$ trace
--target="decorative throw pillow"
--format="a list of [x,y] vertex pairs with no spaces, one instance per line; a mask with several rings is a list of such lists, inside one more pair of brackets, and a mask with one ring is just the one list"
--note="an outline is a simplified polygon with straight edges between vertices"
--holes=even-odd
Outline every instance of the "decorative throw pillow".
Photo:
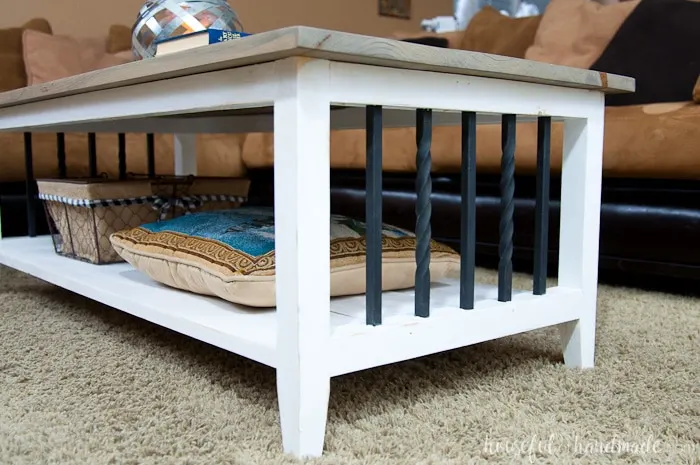
[[23,36],[24,56],[28,86],[46,83],[51,81],[76,75],[84,72],[83,57],[80,46],[74,38],[66,36],[56,36],[26,29]]
[[0,92],[21,88],[27,85],[27,79],[23,54],[23,30],[34,30],[43,32],[47,34],[53,33],[48,20],[36,18],[29,21],[20,27],[4,29],[0,29],[0,71]]
[[127,63],[135,59],[130,52],[115,54],[106,53],[104,40],[97,38],[76,38],[69,36],[52,35],[32,30],[26,30],[23,35],[24,59],[26,70],[28,85],[37,85],[87,72]]
[[[272,208],[243,207],[238,209],[196,213],[115,233],[111,237],[112,246],[126,261],[155,280],[169,286],[204,295],[213,295],[232,302],[255,307],[275,307],[275,246],[274,215]],[[330,264],[331,268],[331,296],[362,294],[366,290],[364,223],[344,216],[332,215],[331,222]],[[416,237],[408,231],[384,224],[383,231],[383,290],[393,290],[414,287]],[[438,280],[452,274],[459,269],[459,255],[449,247],[433,241],[431,245],[431,280]]]
[[526,59],[561,65],[587,69],[598,59],[620,27],[633,10],[639,5],[640,0],[635,0],[605,5],[588,0],[552,0],[546,8],[533,42],[525,54]]
[[532,44],[543,16],[534,16],[519,18],[512,18],[504,15],[495,9],[487,6],[483,8],[470,20],[464,33],[459,48],[465,50],[499,55],[517,58],[524,58],[527,49]]

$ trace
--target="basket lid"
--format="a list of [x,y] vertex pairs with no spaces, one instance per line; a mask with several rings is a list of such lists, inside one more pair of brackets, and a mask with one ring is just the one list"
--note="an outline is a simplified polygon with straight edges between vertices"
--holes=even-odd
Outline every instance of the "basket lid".
[[99,177],[97,178],[77,178],[55,179],[37,179],[38,192],[42,194],[75,199],[98,200],[108,200],[137,198],[152,195],[150,183],[148,179],[130,179],[122,180]]

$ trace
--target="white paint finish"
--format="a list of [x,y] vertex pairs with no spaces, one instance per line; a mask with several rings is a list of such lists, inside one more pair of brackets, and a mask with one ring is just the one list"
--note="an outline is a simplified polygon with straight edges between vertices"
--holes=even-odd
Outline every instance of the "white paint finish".
[[353,323],[334,328],[329,359],[333,360],[331,374],[334,376],[453,349],[574,320],[578,317],[577,306],[569,305],[582,297],[579,290],[556,287],[550,288],[546,296],[535,296],[525,291],[514,291],[513,302],[497,302],[497,287],[476,285],[475,310],[464,310],[459,308],[459,283],[457,279],[434,284],[431,288],[431,314],[429,318],[413,317],[414,304],[412,291],[384,293],[383,299],[385,306],[382,326],[375,327],[364,325],[364,303],[353,297],[347,300],[347,305],[334,301],[332,308],[334,312],[345,313],[354,318]]
[[6,238],[0,241],[0,263],[19,270],[76,293],[160,325],[273,367],[277,356],[276,351],[277,322],[274,311],[246,310],[219,299],[195,295],[160,285],[127,264],[94,265],[60,256],[55,253],[50,236],[42,236],[35,238]]
[[99,96],[92,94],[80,94],[0,109],[0,131],[37,128],[80,123],[181,114],[208,111],[218,111],[237,108],[251,108],[272,105],[276,88],[275,63],[268,63],[259,65],[130,86],[119,87],[99,92]]
[[[254,132],[273,132],[273,116],[271,110],[269,114],[211,116],[211,113],[191,114],[185,117],[169,116],[121,119],[31,128],[32,132],[56,133],[54,132],[79,133],[95,132],[100,133],[144,133],[239,134]],[[348,106],[343,108],[338,108],[331,111],[331,130],[365,129],[365,106]],[[411,109],[385,107],[383,113],[383,128],[415,127],[415,112]],[[461,125],[461,113],[453,111],[435,111],[433,115],[433,127]],[[501,118],[499,114],[479,113],[477,120],[478,124],[500,124]],[[518,122],[529,122],[536,121],[536,116],[518,116]],[[14,130],[20,131],[27,128],[15,128]],[[552,118],[556,121],[561,118]]]
[[[203,116],[189,115],[185,117],[176,117],[172,116],[160,117],[132,118],[126,119],[70,124],[32,128],[32,132],[40,132],[53,133],[57,132],[74,133],[85,133],[89,132],[104,133],[166,133],[221,134],[226,133],[273,132],[272,115],[218,116],[210,116],[206,113],[202,113]],[[16,128],[17,132],[23,128]]]
[[589,115],[589,119],[571,119],[564,122],[564,146],[562,166],[562,178],[558,285],[582,290],[583,296],[575,304],[580,307],[578,322],[564,325],[560,328],[566,365],[585,368],[594,367],[596,311],[597,297],[599,242],[604,124],[603,95],[598,95],[597,111]]
[[323,450],[330,385],[330,360],[327,356],[330,331],[330,194],[330,106],[328,98],[329,66],[325,61],[289,60],[280,64],[279,94],[275,102],[274,127],[275,170],[274,185],[276,264],[276,289],[278,320],[278,345],[277,386],[284,451],[299,456],[320,456]]
[[[322,454],[330,377],[552,325],[560,325],[566,365],[589,368],[594,362],[596,298],[604,103],[601,92],[424,71],[412,71],[292,57],[278,62],[105,90],[0,109],[0,128],[35,127],[103,121],[116,125],[139,117],[275,105],[275,190],[278,312],[246,310],[231,304],[158,286],[125,265],[93,266],[54,255],[47,238],[3,240],[0,244],[0,262],[114,307],[277,368],[279,398],[284,450],[298,456]],[[541,114],[566,118],[562,182],[559,288],[551,288],[545,297],[519,293],[510,304],[495,301],[496,289],[477,287],[477,309],[467,312],[457,308],[458,284],[454,281],[435,284],[431,293],[431,317],[424,319],[413,317],[413,290],[384,294],[384,324],[377,328],[364,325],[364,296],[329,300],[329,125],[361,125],[363,109],[339,112],[331,118],[329,104],[337,102],[350,105],[379,104],[391,107],[387,112],[395,124],[413,125],[413,114],[391,111],[400,108],[426,107],[454,111]],[[181,157],[179,170],[188,171],[190,135],[206,128],[201,118],[180,139]],[[458,113],[436,113],[436,122],[458,122]],[[251,124],[263,125],[264,116],[250,116]],[[493,123],[493,114],[483,117]]]
[[179,176],[186,175],[197,175],[197,141],[196,134],[176,133],[178,134],[174,134],[174,173]]
[[[475,311],[465,311],[458,308],[459,282],[455,279],[446,279],[431,286],[431,317],[426,319],[413,317],[414,293],[412,289],[384,293],[383,323],[379,328],[365,325],[365,295],[334,298],[330,301],[330,334],[325,359],[334,361],[328,368],[329,377],[344,374],[478,342],[575,319],[577,307],[569,304],[581,295],[580,291],[561,288],[550,288],[546,297],[538,298],[525,291],[515,291],[513,303],[497,302],[497,287],[476,284]],[[278,366],[277,335],[277,319],[283,318],[270,309],[252,309],[213,298],[198,296],[157,284],[126,264],[94,265],[57,256],[53,250],[50,237],[42,236],[35,238],[6,238],[0,241],[0,263],[15,268],[51,283],[158,324],[274,367]],[[387,344],[386,337],[397,338],[397,344]],[[344,349],[354,343],[352,350]]]
[[[331,111],[331,128],[340,130],[349,129],[365,129],[366,121],[366,114],[365,105],[360,106],[348,106],[339,111]],[[384,105],[382,115],[383,128],[396,128],[415,127],[416,121],[415,108],[394,108]],[[461,124],[461,112],[453,111],[443,111],[435,110],[433,114],[433,127],[444,126],[453,126]],[[479,113],[477,119],[477,124],[501,124],[501,114]],[[526,116],[518,116],[518,122],[531,122],[536,121],[536,117]]]
[[472,111],[501,114],[510,113],[521,115],[571,117],[586,116],[594,111],[599,100],[597,91],[553,87],[540,84],[429,72],[415,73],[409,79],[405,70],[334,62],[331,66],[331,103],[336,104],[372,104],[396,107],[423,108],[458,111]]
[[553,65],[539,62],[463,50],[439,48],[387,39],[300,26],[286,28],[259,33],[243,39],[190,50],[156,59],[143,60],[91,72],[0,94],[0,108],[25,104],[30,102],[106,90],[112,88],[155,82],[162,82],[186,75],[200,75],[208,72],[243,67],[290,58],[318,59],[420,71],[431,71],[456,75],[469,75],[578,88],[589,88],[608,93],[634,92],[635,81],[631,78],[589,70]]

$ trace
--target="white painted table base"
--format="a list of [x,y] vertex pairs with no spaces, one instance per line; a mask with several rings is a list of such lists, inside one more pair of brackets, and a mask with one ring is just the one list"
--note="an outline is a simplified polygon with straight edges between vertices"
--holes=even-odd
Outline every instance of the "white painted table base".
[[[89,94],[68,96],[0,110],[0,129],[25,127],[39,130],[71,124],[133,124],[142,116],[168,115],[239,108],[274,106],[275,152],[275,210],[278,306],[276,312],[247,310],[213,299],[191,295],[151,283],[126,265],[94,266],[56,256],[44,238],[1,240],[0,262],[120,309],[275,367],[284,450],[299,456],[317,456],[322,454],[326,424],[330,377],[552,325],[560,325],[566,365],[573,367],[592,367],[594,363],[599,217],[602,158],[604,102],[601,92],[522,82],[301,58],[288,58],[273,62],[99,91],[100,99]],[[562,175],[559,286],[538,297],[528,292],[516,293],[512,302],[497,302],[494,289],[478,285],[475,311],[458,309],[459,287],[455,281],[436,285],[431,293],[431,317],[413,317],[413,291],[384,293],[384,325],[373,327],[364,325],[364,296],[329,299],[329,133],[331,104],[355,106],[374,104],[397,109],[430,108],[437,112],[513,113],[532,116],[547,115],[565,120],[565,142]],[[193,135],[184,133],[176,138],[176,168],[181,175],[197,171]]]
[[174,133],[174,174],[179,176],[188,175],[197,175],[197,145],[196,134],[186,133]]

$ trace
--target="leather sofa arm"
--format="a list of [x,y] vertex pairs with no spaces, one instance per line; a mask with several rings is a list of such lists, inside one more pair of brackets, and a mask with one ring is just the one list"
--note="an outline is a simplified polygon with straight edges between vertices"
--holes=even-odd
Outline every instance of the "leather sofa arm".
[[427,31],[412,33],[396,32],[391,37],[392,39],[408,41],[415,41],[429,38],[442,39],[447,41],[447,48],[459,49],[465,32],[463,29],[458,31],[454,31],[439,33]]

